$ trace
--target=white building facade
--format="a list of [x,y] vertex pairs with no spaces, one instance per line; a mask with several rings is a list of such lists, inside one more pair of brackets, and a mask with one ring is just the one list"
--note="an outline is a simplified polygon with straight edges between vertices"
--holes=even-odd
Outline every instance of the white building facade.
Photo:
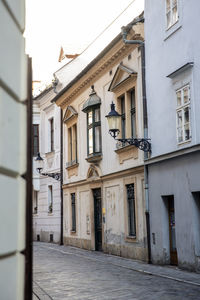
[[48,176],[39,174],[36,169],[36,160],[38,152],[43,159],[44,167],[41,173],[46,173],[50,174],[55,173],[60,173],[60,108],[53,103],[51,101],[55,95],[53,88],[49,87],[33,100],[33,179],[33,236],[34,240],[59,243],[61,238],[61,220],[60,216],[61,210],[61,196],[60,181]]
[[168,0],[162,1],[157,6],[157,0],[145,2],[146,76],[148,112],[149,135],[152,145],[152,156],[147,162],[149,173],[149,198],[151,233],[151,244],[152,262],[160,264],[174,264],[180,267],[200,271],[200,125],[200,86],[199,82],[200,74],[200,43],[196,36],[196,31],[200,24],[198,13],[200,9],[200,4],[198,0],[191,1],[183,0]]

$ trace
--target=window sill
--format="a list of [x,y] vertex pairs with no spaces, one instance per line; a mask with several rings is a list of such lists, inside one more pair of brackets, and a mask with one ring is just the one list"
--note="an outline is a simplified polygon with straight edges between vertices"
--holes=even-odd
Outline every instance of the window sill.
[[87,157],[86,160],[86,161],[90,163],[94,162],[98,162],[102,160],[102,154],[100,154],[102,153],[98,154],[94,155],[96,154]]
[[164,40],[165,41],[169,38],[180,29],[182,28],[182,26],[178,21],[172,25],[167,29],[166,29],[165,33]]
[[44,154],[48,157],[53,156],[54,153],[55,155],[55,150],[51,150],[53,151],[47,152]]
[[119,158],[120,165],[121,164],[126,160],[133,159],[131,158],[136,159],[138,158],[138,148],[134,147],[136,146],[131,145],[127,145],[125,146],[115,150],[115,153],[118,154]]
[[133,236],[131,236],[127,235],[125,239],[125,241],[130,242],[137,242],[137,239],[135,235]]
[[69,170],[75,168],[79,166],[79,163],[77,162],[67,162],[66,165],[66,169]]
[[187,144],[189,144],[190,143],[192,139],[190,138],[189,140],[178,143],[177,146],[181,146]]
[[53,212],[48,212],[48,216],[53,216]]
[[77,235],[77,234],[76,230],[70,230],[71,235]]

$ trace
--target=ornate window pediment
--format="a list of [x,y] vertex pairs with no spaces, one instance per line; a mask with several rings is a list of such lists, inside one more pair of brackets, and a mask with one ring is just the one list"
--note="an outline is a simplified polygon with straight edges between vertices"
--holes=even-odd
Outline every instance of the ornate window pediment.
[[66,110],[63,118],[63,122],[66,123],[69,121],[70,121],[74,118],[78,116],[78,114],[76,110],[71,106],[68,106]]
[[110,85],[108,89],[108,91],[113,91],[119,86],[131,77],[133,76],[137,76],[137,72],[130,68],[125,66],[121,63],[118,67],[114,75]]
[[92,164],[91,166],[90,164],[90,166],[87,173],[87,179],[90,180],[96,180],[100,178],[101,174],[101,170],[99,168]]

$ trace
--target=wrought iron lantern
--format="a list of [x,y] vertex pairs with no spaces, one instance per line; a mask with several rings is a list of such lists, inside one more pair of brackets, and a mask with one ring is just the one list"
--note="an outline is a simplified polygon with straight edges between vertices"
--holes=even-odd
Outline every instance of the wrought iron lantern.
[[119,128],[120,128],[121,116],[115,109],[115,105],[112,101],[111,106],[111,110],[106,117],[108,121],[109,131],[110,134],[115,140],[120,142],[124,144],[128,143],[129,145],[133,145],[145,152],[150,152],[151,150],[151,145],[149,141],[151,139],[141,138],[133,138],[135,137],[129,138],[123,138],[117,139],[117,137],[120,131]]
[[44,167],[44,161],[42,157],[41,158],[39,151],[38,154],[35,160],[36,162],[36,168],[37,172],[41,175],[50,177],[55,179],[56,180],[60,181],[61,179],[61,173],[42,173],[42,171]]

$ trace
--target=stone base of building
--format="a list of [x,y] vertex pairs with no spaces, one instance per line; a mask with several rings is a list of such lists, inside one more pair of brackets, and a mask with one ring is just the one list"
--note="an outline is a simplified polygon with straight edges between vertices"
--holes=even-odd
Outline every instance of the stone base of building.
[[123,257],[142,261],[147,262],[148,254],[148,252],[146,248],[139,247],[131,245],[121,245],[105,244],[103,250],[104,252],[110,254]]
[[33,233],[33,240],[35,241],[48,242],[55,243],[59,243],[60,241],[60,233],[58,232],[46,231],[40,230],[42,231],[34,232]]
[[[128,245],[106,244],[102,244],[102,251],[105,253],[122,257],[127,258],[144,261],[147,262],[148,253],[147,248],[145,248],[133,245],[134,244]],[[69,246],[71,246],[88,250],[95,250],[90,240],[76,238],[64,237],[64,245]]]
[[73,246],[75,247],[84,249],[89,250],[94,250],[94,248],[92,248],[91,242],[90,240],[75,238],[65,237],[63,238],[64,244],[64,245],[69,246]]

